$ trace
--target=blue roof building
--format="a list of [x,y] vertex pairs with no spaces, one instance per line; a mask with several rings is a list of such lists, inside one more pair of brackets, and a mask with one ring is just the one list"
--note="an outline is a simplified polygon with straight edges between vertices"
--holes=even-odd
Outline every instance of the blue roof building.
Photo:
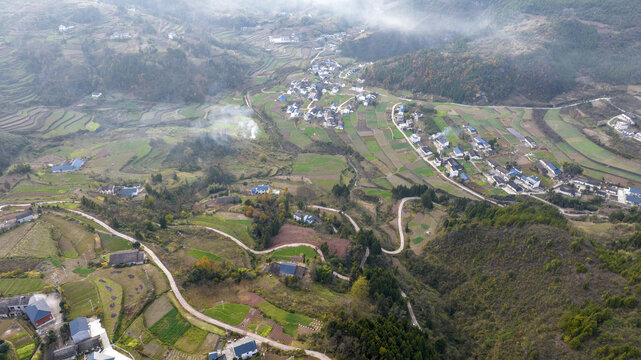
[[115,357],[101,353],[97,352],[93,352],[88,358],[88,360],[115,360]]
[[626,197],[626,201],[631,204],[634,205],[641,205],[641,197],[639,197],[631,195],[627,195]]
[[86,317],[80,317],[73,320],[69,323],[69,327],[72,338],[75,344],[77,344],[82,341],[91,338],[90,334],[88,322]]
[[75,159],[70,163],[66,160],[62,165],[56,166],[52,166],[52,172],[57,173],[61,172],[76,171],[80,169],[84,164],[84,160],[80,159]]
[[463,157],[464,155],[464,154],[463,150],[458,147],[455,147],[453,150],[454,156],[457,157]]
[[132,197],[136,196],[138,193],[138,189],[136,188],[123,188],[121,191],[121,196]]
[[280,270],[281,274],[288,275],[292,276],[295,275],[296,268],[296,264],[289,263],[287,262],[283,262],[280,266]]
[[284,95],[282,95],[278,97],[278,100],[282,101],[286,101],[287,99],[288,98]]
[[464,173],[460,173],[459,176],[463,181],[468,181],[471,179]]
[[268,193],[270,189],[269,185],[263,185],[265,184],[252,188],[251,191],[252,195],[256,195]]
[[255,341],[249,338],[239,340],[233,347],[234,354],[237,358],[244,359],[248,359],[255,355],[258,351]]
[[636,196],[641,196],[641,189],[630,187],[630,193]]
[[522,173],[522,171],[515,169],[511,169],[508,174],[509,177],[518,176]]
[[45,300],[41,299],[29,305],[24,308],[24,312],[26,313],[30,320],[36,328],[38,328],[49,322],[54,320],[53,316],[50,309]]

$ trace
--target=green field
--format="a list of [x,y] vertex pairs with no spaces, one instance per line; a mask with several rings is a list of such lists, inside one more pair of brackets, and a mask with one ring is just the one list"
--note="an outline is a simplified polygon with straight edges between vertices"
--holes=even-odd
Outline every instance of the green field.
[[376,189],[364,188],[363,191],[367,194],[373,196],[378,196],[389,202],[391,201],[392,197],[392,196],[391,192],[383,190]]
[[299,323],[303,325],[307,326],[311,323],[313,319],[301,314],[287,312],[287,311],[280,309],[266,301],[263,301],[258,304],[257,308],[265,315],[282,325],[285,333],[293,337],[297,333]]
[[[70,308],[69,317],[72,319],[83,316],[90,317],[95,315],[95,311],[100,305],[100,299],[97,291],[92,281],[88,280],[67,283],[62,285],[62,292],[65,300]],[[92,312],[92,305],[94,310]]]
[[72,272],[82,276],[82,277],[86,277],[90,274],[95,271],[95,268],[90,268],[78,267],[80,268],[75,268]]
[[16,353],[18,357],[19,360],[21,360],[30,359],[35,350],[35,343],[31,343],[27,344],[20,347],[16,349]]
[[240,304],[220,304],[212,308],[206,310],[204,314],[208,316],[221,321],[230,325],[236,326],[241,323],[246,316],[249,311],[250,307],[248,305]]
[[218,262],[222,262],[223,260],[220,256],[204,251],[197,249],[192,249],[188,252],[187,253],[188,255],[197,259],[200,259],[204,257],[210,260]]
[[426,164],[412,171],[418,175],[422,177],[435,176],[435,173],[432,167],[432,166]]
[[280,260],[289,260],[293,256],[300,256],[304,255],[306,259],[313,259],[316,255],[316,251],[312,248],[308,246],[298,246],[296,247],[289,247],[280,249],[273,252],[270,256],[273,258]]
[[149,329],[158,339],[167,344],[173,344],[177,342],[177,340],[187,332],[191,326],[184,318],[182,318],[176,309],[174,307]]
[[328,175],[339,174],[347,166],[344,157],[331,155],[309,154],[300,154],[297,158],[293,166],[293,175]]
[[26,278],[18,278],[14,279],[10,278],[6,278],[4,279],[0,279],[0,294],[3,296],[11,296],[16,295],[33,293],[41,290],[45,286],[42,280],[38,278],[34,279]]
[[207,215],[201,215],[191,219],[191,223],[198,225],[211,227],[220,230],[237,238],[249,246],[253,246],[254,242],[249,233],[249,228],[251,225],[251,220],[247,220],[225,219]]
[[270,333],[272,329],[272,326],[266,324],[256,333],[260,336],[267,337]]
[[99,233],[102,248],[106,251],[113,252],[123,250],[127,250],[132,248],[132,244],[128,241],[119,237],[108,234],[103,233]]
[[195,326],[191,326],[182,336],[175,344],[176,348],[177,348],[188,353],[195,353],[207,336],[208,332],[198,328]]

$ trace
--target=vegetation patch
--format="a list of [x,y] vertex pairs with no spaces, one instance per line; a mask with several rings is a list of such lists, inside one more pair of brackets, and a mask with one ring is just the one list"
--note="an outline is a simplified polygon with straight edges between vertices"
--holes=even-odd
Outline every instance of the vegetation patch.
[[299,246],[295,247],[288,247],[277,250],[273,252],[270,256],[275,259],[282,260],[289,260],[293,256],[303,256],[307,259],[313,259],[316,255],[316,251],[312,247],[308,246]]
[[133,245],[128,241],[119,237],[111,235],[112,234],[99,233],[100,240],[101,242],[101,246],[105,251],[112,252],[131,249]]
[[299,324],[307,326],[311,323],[313,319],[301,314],[287,312],[287,311],[280,309],[266,301],[261,301],[257,306],[259,310],[268,317],[274,320],[283,326],[285,333],[291,336],[295,336]]
[[211,308],[206,310],[204,314],[215,319],[231,325],[236,326],[241,323],[246,316],[249,311],[250,307],[248,305],[240,304],[231,304],[223,303]]
[[100,299],[97,291],[92,281],[88,280],[81,280],[83,281],[70,282],[62,285],[62,293],[67,306],[69,306],[69,318],[72,319],[83,316],[88,317],[94,316],[96,314],[96,310],[100,305]]
[[72,272],[82,276],[82,277],[86,277],[97,269],[93,268],[90,268],[78,267],[80,268],[75,268]]
[[204,251],[196,249],[191,249],[187,254],[192,257],[198,259],[200,259],[204,257],[210,260],[212,260],[218,262],[222,262],[223,260],[220,256]]
[[44,286],[44,284],[42,280],[38,278],[7,278],[3,279],[0,279],[0,294],[3,296],[11,296],[15,295],[33,293],[42,290]]
[[181,317],[177,310],[174,307],[149,329],[158,339],[167,344],[175,344],[179,338],[188,331],[191,326],[185,319]]
[[192,353],[196,352],[205,339],[208,333],[205,331],[194,326],[191,326],[179,339],[175,344],[176,348],[177,348],[188,353]]

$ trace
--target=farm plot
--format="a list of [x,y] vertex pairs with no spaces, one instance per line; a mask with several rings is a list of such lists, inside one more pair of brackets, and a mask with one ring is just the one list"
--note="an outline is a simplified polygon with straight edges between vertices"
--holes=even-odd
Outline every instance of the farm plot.
[[123,299],[123,290],[121,285],[110,279],[104,278],[94,279],[94,284],[98,291],[101,304],[102,304],[103,314],[104,314],[102,323],[111,339],[115,333],[121,311]]
[[99,233],[100,242],[103,249],[108,252],[114,252],[123,250],[127,250],[132,248],[132,244],[128,241],[119,237],[104,233]]
[[71,319],[84,316],[87,317],[95,316],[95,311],[100,305],[100,298],[97,290],[94,284],[91,280],[84,280],[82,281],[71,282],[62,285],[62,293],[66,302],[70,309],[69,312],[69,316]]
[[50,231],[44,223],[37,220],[35,223],[24,236],[8,253],[9,256],[21,256],[28,257],[45,258],[51,256],[55,256],[57,253],[57,249],[55,241],[51,237]]
[[178,311],[174,308],[173,308],[168,312],[159,320],[148,329],[161,341],[167,344],[175,344],[179,338],[188,331],[191,326],[185,319],[181,317]]
[[205,310],[204,314],[208,316],[228,324],[235,326],[239,325],[244,319],[249,311],[250,307],[248,305],[240,304],[234,304],[222,303],[206,310]]
[[253,246],[254,242],[249,233],[249,228],[251,225],[251,220],[245,220],[227,219],[206,215],[201,215],[191,219],[191,223],[203,226],[207,226],[221,230],[236,237],[248,246]]
[[6,278],[4,279],[0,279],[0,293],[3,296],[9,296],[32,293],[36,292],[41,290],[45,285],[42,280],[38,278],[34,279],[28,278]]
[[316,251],[312,248],[308,246],[298,246],[294,247],[283,248],[275,251],[269,256],[275,259],[282,260],[289,260],[293,256],[303,256],[307,259],[313,259],[317,255]]
[[195,353],[199,348],[209,333],[192,325],[183,335],[182,335],[175,344],[176,348],[177,348],[188,353]]
[[144,319],[145,323],[148,328],[152,326],[168,313],[169,311],[173,309],[173,306],[169,300],[166,296],[162,296],[155,301],[145,310],[144,315]]
[[18,360],[22,360],[29,359],[35,350],[35,345],[32,330],[23,325],[23,323],[17,319],[0,320],[0,338],[11,343],[16,350]]
[[638,164],[634,163],[622,158],[590,141],[585,135],[568,123],[563,120],[559,114],[559,110],[549,110],[545,116],[545,121],[570,145],[579,152],[590,159],[607,164],[616,164],[616,166],[635,173],[641,175]]
[[202,250],[196,249],[191,249],[186,253],[190,256],[197,259],[201,259],[204,257],[210,260],[218,262],[222,262],[224,260],[219,256]]
[[298,324],[309,326],[313,320],[313,319],[304,315],[295,313],[291,313],[281,309],[264,300],[257,305],[258,309],[265,315],[282,325],[285,333],[294,337],[298,329]]
[[45,214],[42,218],[45,222],[54,226],[60,235],[59,241],[62,243],[63,241],[72,245],[72,249],[76,252],[76,256],[86,254],[90,257],[94,257],[94,251],[95,241],[94,234],[87,231],[87,228],[80,224],[65,219],[59,216],[51,214]]
[[313,183],[329,191],[333,185],[339,183],[341,178],[341,174],[347,166],[347,163],[344,157],[333,155],[309,154],[300,154],[294,163],[293,168],[293,175],[307,176]]

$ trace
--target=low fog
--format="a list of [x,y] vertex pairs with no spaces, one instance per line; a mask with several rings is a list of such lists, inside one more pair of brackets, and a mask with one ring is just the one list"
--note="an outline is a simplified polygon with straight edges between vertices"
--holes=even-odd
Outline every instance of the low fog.
[[234,105],[227,105],[223,106],[216,106],[208,111],[204,119],[196,125],[195,130],[205,132],[213,139],[217,141],[226,140],[233,138],[255,139],[258,136],[259,128],[256,122],[252,118],[253,112],[250,108]]

